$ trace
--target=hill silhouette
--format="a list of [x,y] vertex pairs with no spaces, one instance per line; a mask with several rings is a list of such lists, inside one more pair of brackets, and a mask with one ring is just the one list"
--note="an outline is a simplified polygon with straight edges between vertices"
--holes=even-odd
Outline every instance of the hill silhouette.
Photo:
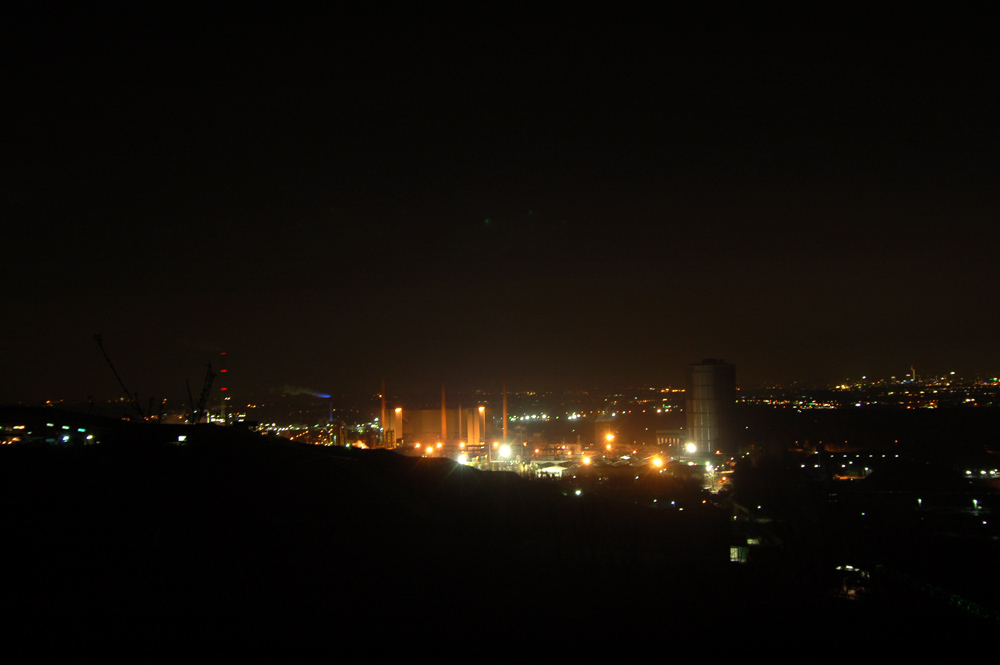
[[529,482],[511,474],[481,472],[447,460],[407,457],[388,451],[317,447],[207,425],[189,428],[182,446],[152,426],[90,446],[7,446],[0,450],[0,491],[3,499],[4,569],[5,624],[19,645],[42,651],[108,644],[124,656],[174,658],[205,642],[226,652],[236,644],[251,652],[291,641],[311,647],[330,641],[358,641],[404,651],[427,630],[470,645],[503,628],[515,631],[514,645],[545,644],[551,634],[599,624],[618,649],[617,636],[670,628],[709,634],[728,627],[796,635],[813,626],[862,625],[883,606],[848,606],[827,596],[806,563],[753,573],[728,562],[729,514],[710,505],[684,512],[655,510],[591,495],[578,496],[561,485]]

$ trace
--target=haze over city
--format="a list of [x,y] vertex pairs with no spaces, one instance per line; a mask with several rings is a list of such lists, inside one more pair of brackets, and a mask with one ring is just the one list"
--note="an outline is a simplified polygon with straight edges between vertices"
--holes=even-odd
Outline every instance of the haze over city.
[[101,398],[120,392],[92,338],[99,332],[123,377],[144,396],[178,396],[226,351],[234,385],[261,394],[289,384],[324,391],[376,392],[382,375],[402,391],[434,390],[442,378],[464,388],[495,386],[505,373],[513,387],[538,389],[620,384],[680,385],[685,365],[711,356],[737,363],[740,384],[841,381],[862,376],[903,376],[910,370],[984,377],[1000,367],[995,335],[1000,318],[993,296],[998,163],[997,95],[986,22],[973,7],[896,12],[823,5],[793,8],[709,2],[644,12],[465,12],[336,10],[311,16],[270,11],[176,13],[38,4],[3,10],[5,177],[0,185],[8,323],[0,334],[0,402]]

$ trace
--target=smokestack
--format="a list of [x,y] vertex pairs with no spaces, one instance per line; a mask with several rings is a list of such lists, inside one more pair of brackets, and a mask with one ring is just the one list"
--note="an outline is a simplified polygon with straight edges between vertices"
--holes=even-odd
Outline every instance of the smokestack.
[[441,392],[441,442],[446,444],[447,438],[446,406],[445,387],[444,379],[442,379]]
[[379,442],[381,447],[385,447],[385,436],[386,432],[385,421],[386,399],[385,396],[385,378],[382,376],[381,385],[381,406],[380,429],[380,440]]
[[506,377],[504,374],[503,379],[503,442],[508,443],[508,423],[507,400],[507,396]]
[[402,414],[402,407],[396,407],[394,411],[394,433],[395,433],[393,445],[394,447],[398,446],[404,435],[403,419]]

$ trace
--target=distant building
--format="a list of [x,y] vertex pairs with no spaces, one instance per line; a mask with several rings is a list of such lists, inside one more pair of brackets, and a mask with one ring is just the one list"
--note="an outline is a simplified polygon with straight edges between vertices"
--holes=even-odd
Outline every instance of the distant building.
[[677,450],[681,448],[686,441],[684,437],[686,432],[685,428],[676,428],[674,429],[659,429],[655,431],[656,441],[656,446],[662,449],[667,448]]
[[687,375],[686,416],[688,442],[696,446],[695,454],[710,454],[719,451],[728,456],[734,455],[736,451],[734,412],[736,399],[735,366],[720,359],[705,359],[700,363],[689,366]]

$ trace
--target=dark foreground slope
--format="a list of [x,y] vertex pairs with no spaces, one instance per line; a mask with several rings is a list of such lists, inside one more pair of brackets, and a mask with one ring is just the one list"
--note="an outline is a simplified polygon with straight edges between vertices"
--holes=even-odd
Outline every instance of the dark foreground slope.
[[[781,645],[842,628],[896,638],[898,625],[923,616],[888,599],[866,605],[836,601],[805,567],[756,574],[728,563],[729,516],[715,507],[680,512],[658,511],[570,492],[507,475],[483,473],[443,460],[411,458],[384,451],[317,448],[206,426],[192,430],[185,445],[164,444],[138,436],[108,444],[73,447],[8,447],[0,452],[0,494],[2,498],[4,631],[10,646],[44,655],[54,649],[98,648],[142,660],[181,657],[208,646],[225,651],[270,648],[302,652],[361,644],[373,654],[434,648],[442,643],[527,649],[556,646],[556,652],[623,649],[652,640],[687,640],[741,634]],[[926,618],[937,626],[943,614]]]

